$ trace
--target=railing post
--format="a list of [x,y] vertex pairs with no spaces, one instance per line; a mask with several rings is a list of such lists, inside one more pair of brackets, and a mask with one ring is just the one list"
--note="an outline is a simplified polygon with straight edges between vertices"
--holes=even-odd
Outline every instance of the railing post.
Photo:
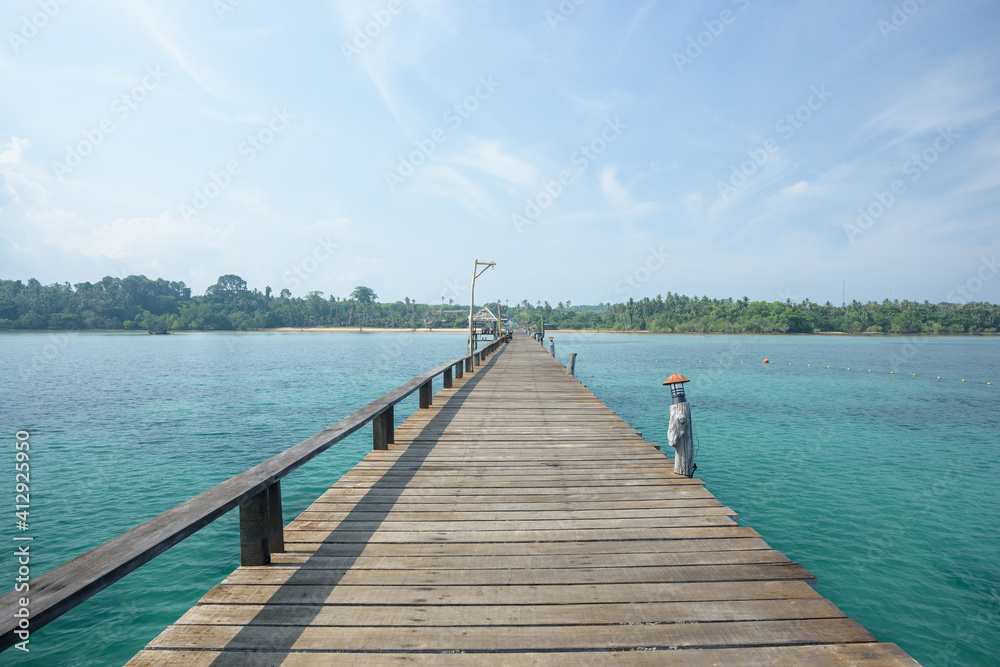
[[428,381],[420,386],[419,391],[419,409],[425,409],[430,407],[432,403],[432,382]]
[[575,376],[575,364],[577,353],[569,353],[567,365],[567,369],[570,374]]
[[284,553],[282,505],[281,497],[280,480],[276,480],[267,490],[268,518],[268,539],[271,553]]
[[263,566],[271,563],[271,551],[269,537],[269,510],[268,489],[265,489],[240,504],[239,508],[241,566]]
[[555,340],[550,337],[549,344],[549,352],[551,356],[555,357],[554,348],[554,341]]
[[394,406],[390,406],[373,418],[373,450],[387,450],[389,444],[394,443]]
[[443,388],[452,388],[452,368],[450,367],[444,371],[443,376]]
[[464,373],[463,374],[465,363],[461,361],[454,365],[455,373],[455,378],[462,378]]
[[473,358],[470,354],[470,356],[464,360],[465,372],[473,372]]

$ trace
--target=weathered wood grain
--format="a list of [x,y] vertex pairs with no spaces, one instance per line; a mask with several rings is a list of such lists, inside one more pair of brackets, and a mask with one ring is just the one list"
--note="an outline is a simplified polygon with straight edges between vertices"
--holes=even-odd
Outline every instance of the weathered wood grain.
[[180,664],[192,667],[272,667],[279,664],[285,667],[325,667],[331,664],[370,667],[376,665],[429,665],[447,667],[475,665],[483,667],[574,665],[627,665],[666,667],[718,667],[722,665],[740,665],[744,667],[770,667],[774,665],[785,667],[912,667],[918,664],[896,645],[887,643],[860,643],[856,644],[817,644],[805,646],[781,646],[671,650],[561,652],[487,653],[432,652],[424,653],[326,653],[283,651],[219,651],[149,650],[141,652],[130,664],[136,667],[171,667]]
[[[192,664],[219,665],[433,664],[437,665],[656,664],[915,665],[896,645],[876,643],[872,635],[814,590],[811,572],[770,547],[706,489],[702,481],[674,473],[674,460],[644,440],[531,339],[515,337],[503,354],[452,381],[394,432],[395,443],[368,455],[285,528],[285,553],[274,554],[271,566],[238,568],[133,660],[130,665]],[[662,389],[665,409],[671,397]]]
[[[403,400],[460,360],[456,359],[436,367],[372,402],[329,427],[281,453],[177,506],[33,580],[31,588],[31,628],[37,630],[244,502],[256,496],[296,469],[363,427],[384,411]],[[21,595],[14,590],[0,597],[0,651],[15,644],[18,620],[14,615]],[[499,340],[487,347],[496,350],[504,342]]]

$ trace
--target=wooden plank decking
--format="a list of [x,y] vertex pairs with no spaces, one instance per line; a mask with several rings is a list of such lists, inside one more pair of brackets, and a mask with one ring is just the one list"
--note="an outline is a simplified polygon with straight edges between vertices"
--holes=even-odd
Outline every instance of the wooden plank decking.
[[240,567],[128,664],[133,665],[313,665],[422,663],[440,665],[572,664],[797,665],[916,665],[896,645],[881,643],[812,588],[813,575],[769,546],[708,492],[701,481],[673,475],[672,461],[634,431],[527,336],[516,336],[506,349],[435,396],[432,408],[419,411],[398,428],[390,451],[372,452],[285,529],[285,549],[269,567]]

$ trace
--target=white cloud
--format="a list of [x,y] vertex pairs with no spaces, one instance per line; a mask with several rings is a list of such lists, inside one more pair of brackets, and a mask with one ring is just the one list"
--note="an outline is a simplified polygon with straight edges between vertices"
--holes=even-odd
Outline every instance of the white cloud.
[[31,145],[25,139],[13,138],[0,154],[0,172],[7,201],[0,211],[0,225],[5,243],[4,254],[10,255],[5,264],[12,267],[23,267],[26,263],[35,263],[40,279],[56,280],[86,272],[98,271],[114,274],[136,273],[180,277],[191,274],[191,265],[211,265],[236,244],[237,225],[231,224],[223,229],[216,229],[195,218],[185,220],[168,211],[155,216],[120,219],[105,223],[90,221],[73,211],[54,205],[44,185],[33,179],[25,162],[25,151]]
[[619,182],[617,177],[619,170],[618,165],[606,165],[599,175],[602,191],[608,201],[614,208],[614,213],[624,222],[660,208],[660,203],[652,201],[635,201],[631,193],[632,184],[626,186]]
[[615,165],[606,165],[602,170],[599,177],[603,193],[612,205],[619,207],[624,207],[628,206],[632,203],[632,199],[627,189],[618,182],[617,177],[619,167]]
[[218,98],[218,79],[205,64],[192,58],[193,50],[189,44],[182,47],[178,42],[178,34],[187,34],[176,27],[167,12],[158,10],[154,5],[143,3],[124,2],[116,4],[119,10],[123,10],[132,17],[172,59],[183,70],[207,93],[213,97]]
[[695,191],[680,196],[680,202],[684,209],[689,215],[693,221],[698,221],[701,216],[703,197],[701,192]]
[[447,32],[453,19],[448,15],[455,12],[454,6],[448,11],[436,0],[401,3],[401,10],[396,13],[388,12],[386,3],[379,0],[329,0],[328,6],[332,14],[339,19],[341,39],[337,45],[337,52],[352,65],[363,69],[398,125],[412,141],[415,137],[408,124],[409,107],[397,81],[401,81],[404,73],[412,74],[429,50],[437,46],[441,33]]
[[819,194],[820,189],[804,181],[800,181],[792,185],[782,188],[775,196],[776,199],[783,200],[798,199]]
[[647,14],[660,0],[647,0],[633,15],[630,21],[618,50],[618,56],[620,57],[628,45],[637,29],[642,26],[646,18]]
[[539,188],[541,178],[538,170],[534,166],[509,152],[502,142],[489,140],[474,140],[465,151],[448,157],[447,161],[452,163],[469,166],[492,176],[499,178],[505,182],[524,188]]
[[904,81],[889,94],[890,103],[864,126],[866,130],[891,135],[890,146],[925,133],[934,132],[947,127],[959,127],[988,118],[1000,109],[994,93],[998,80],[998,74],[983,65],[981,59],[966,56],[954,59],[947,64],[932,70],[916,80]]

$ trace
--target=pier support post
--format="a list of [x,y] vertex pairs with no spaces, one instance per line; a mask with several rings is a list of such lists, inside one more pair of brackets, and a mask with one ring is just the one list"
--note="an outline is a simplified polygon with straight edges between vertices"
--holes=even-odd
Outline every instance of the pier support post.
[[455,378],[462,378],[464,369],[465,363],[460,361],[455,366]]
[[390,406],[373,418],[373,450],[387,450],[389,444],[394,443],[394,407]]
[[668,440],[671,446],[675,451],[675,458],[674,473],[689,477],[693,476],[693,445],[690,404],[686,402],[672,404],[670,408],[670,417],[668,431]]
[[284,553],[282,505],[281,498],[280,480],[273,483],[267,490],[268,517],[267,522],[268,528],[267,533],[271,553]]
[[473,372],[473,358],[474,357],[470,356],[464,360],[464,364],[465,368],[465,372]]
[[577,353],[569,353],[567,365],[567,369],[570,375],[575,375],[575,364]]
[[[261,566],[270,564],[272,552],[270,538],[271,529],[269,487],[240,504],[240,534],[241,566]],[[281,522],[279,510],[278,522]],[[280,494],[277,499],[280,505]]]
[[663,382],[663,386],[669,386],[671,390],[672,403],[670,407],[670,416],[667,436],[669,444],[675,451],[674,464],[674,473],[688,477],[692,477],[695,467],[690,405],[687,401],[684,386],[689,380],[681,374],[674,373]]
[[419,409],[425,409],[430,407],[432,403],[432,384],[430,380],[419,387]]
[[452,368],[450,367],[444,371],[443,376],[443,388],[452,388]]

